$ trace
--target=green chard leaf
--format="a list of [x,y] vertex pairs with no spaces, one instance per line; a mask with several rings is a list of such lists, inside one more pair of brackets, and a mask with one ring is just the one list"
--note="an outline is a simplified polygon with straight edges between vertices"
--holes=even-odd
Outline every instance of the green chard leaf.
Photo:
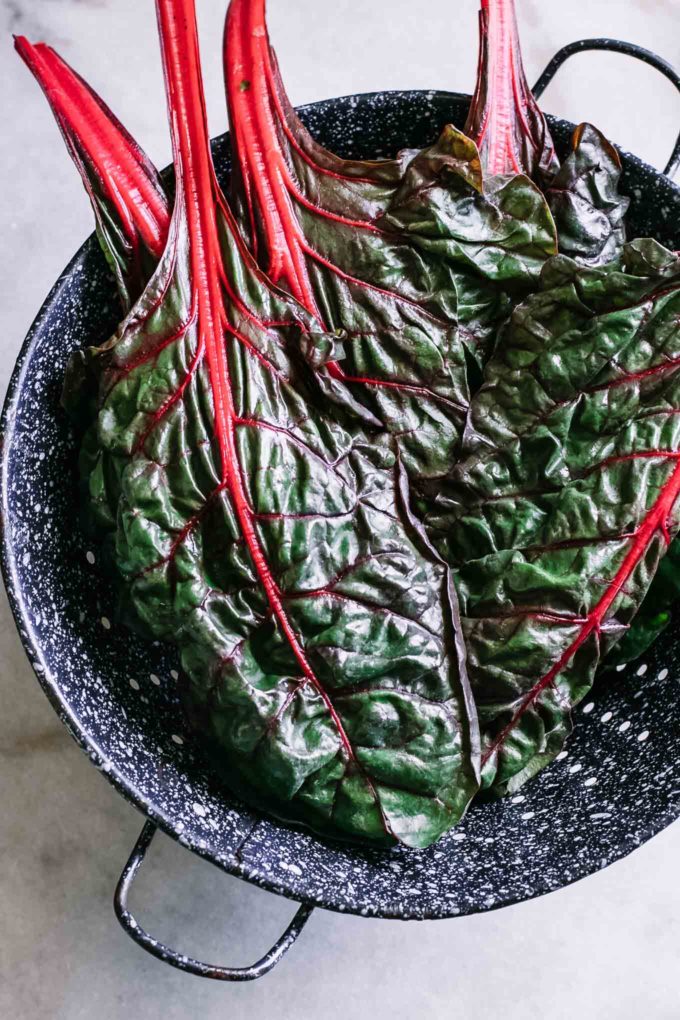
[[[621,160],[615,148],[590,124],[581,124],[572,138],[572,151],[559,168],[547,122],[528,87],[522,61],[514,0],[482,0],[480,19],[480,54],[477,86],[465,131],[478,143],[484,173],[507,175],[529,173],[543,188],[556,225],[559,251],[587,266],[603,266],[621,256],[626,240],[625,219],[630,200],[620,192]],[[670,610],[680,587],[673,564],[675,556],[662,567],[643,609],[614,654],[608,658],[608,664],[615,665],[630,661],[646,649],[670,621]]]
[[546,191],[546,196],[558,230],[560,252],[586,265],[597,266],[605,265],[620,255],[626,240],[625,217],[631,201],[620,193],[619,186],[622,170],[621,161],[617,151],[595,127],[583,123],[575,132],[572,142],[572,150]]
[[178,188],[169,241],[153,279],[104,354],[97,431],[99,455],[90,475],[91,497],[115,533],[115,556],[127,603],[148,633],[179,644],[186,676],[182,699],[217,768],[231,785],[284,819],[306,823],[327,834],[388,845],[428,846],[461,817],[478,786],[478,736],[467,680],[455,594],[448,571],[411,514],[400,456],[390,437],[367,438],[355,423],[350,429],[323,413],[323,397],[298,351],[316,323],[295,301],[272,286],[250,258],[214,177],[205,118],[194,9],[192,0],[157,0]]
[[476,146],[450,126],[435,145],[421,153],[403,151],[396,159],[373,162],[342,159],[318,145],[299,120],[287,98],[267,33],[264,0],[231,0],[225,35],[225,73],[236,168],[231,191],[244,231],[260,263],[274,281],[292,293],[316,320],[320,331],[342,334],[338,353],[323,364],[315,357],[315,370],[327,395],[398,437],[403,462],[412,481],[437,478],[451,466],[469,402],[464,344],[481,363],[492,346],[496,330],[512,309],[511,295],[525,296],[535,285],[545,259],[556,252],[554,226],[544,199],[528,180],[484,192]]
[[555,222],[560,253],[592,266],[602,265],[619,255],[626,240],[624,220],[630,201],[619,192],[621,162],[616,150],[597,129],[588,124],[581,125],[574,134],[571,151],[561,168],[546,119],[528,85],[524,69],[514,0],[483,0],[480,15],[480,51],[477,84],[465,131],[478,144],[482,168],[486,175],[514,176],[525,173],[538,183],[546,195]]
[[500,793],[515,790],[558,754],[570,729],[570,712],[590,688],[598,662],[627,629],[680,522],[680,330],[680,261],[653,241],[628,245],[619,261],[603,269],[587,269],[562,256],[551,261],[543,273],[543,290],[519,307],[486,370],[484,386],[472,402],[460,463],[442,488],[438,512],[429,523],[436,543],[455,570],[466,637],[469,673],[480,717],[484,785]]
[[[435,146],[415,156],[381,221],[397,235],[402,235],[431,265],[441,261],[454,268],[454,283],[457,294],[460,338],[473,358],[482,366],[493,349],[499,328],[506,321],[515,305],[537,287],[542,267],[557,251],[555,224],[544,197],[526,175],[483,178],[476,149],[464,135],[448,125]],[[440,155],[443,150],[455,155],[470,152],[468,165],[459,157],[459,171],[446,174]]]

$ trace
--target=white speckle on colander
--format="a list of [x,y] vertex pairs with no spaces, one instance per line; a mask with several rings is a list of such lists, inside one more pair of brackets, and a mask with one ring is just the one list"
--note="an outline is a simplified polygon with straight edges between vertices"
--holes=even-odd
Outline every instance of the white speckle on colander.
[[140,691],[140,685],[138,681],[134,678],[130,678],[129,680],[129,684],[132,689],[136,691]]
[[179,674],[177,670],[173,669],[169,672],[173,680],[175,680],[175,681],[179,679]]
[[569,771],[571,774],[575,774],[581,771],[583,767],[582,764],[578,763],[570,767]]
[[648,730],[644,730],[639,734],[637,738],[639,742],[643,742],[647,741],[650,735],[649,731]]
[[174,743],[180,746],[184,744],[184,741],[182,737],[177,734],[172,734],[171,738]]
[[602,715],[601,720],[602,723],[606,723],[610,721],[613,717],[613,712],[609,711]]
[[669,674],[669,670],[667,669],[663,669],[658,675],[658,679],[662,681],[666,679],[667,678]]
[[197,816],[202,817],[206,817],[207,813],[205,807],[195,801],[193,804],[193,810]]
[[109,619],[105,616],[104,615],[101,619],[101,623],[102,627],[106,630],[110,630],[111,628],[111,623]]
[[559,762],[564,760],[569,757],[568,756],[568,751],[564,750],[557,755],[555,760]]
[[648,670],[648,666],[647,664],[643,664],[638,668],[637,673],[637,675],[641,677],[645,675]]
[[152,673],[150,675],[150,679],[152,683],[156,686],[160,686],[161,682],[160,678],[159,678],[156,674]]
[[627,721],[623,722],[619,727],[619,732],[624,733],[628,731],[631,727],[631,722],[627,720]]
[[599,780],[595,777],[590,777],[584,782],[584,786],[587,787],[593,787],[597,785],[598,781]]
[[621,664],[616,666],[616,672],[622,672],[626,668],[625,664]]
[[586,714],[590,714],[593,710],[595,706],[594,702],[590,702],[584,706],[583,710],[583,714],[588,715]]
[[94,565],[96,561],[95,553],[91,551],[87,551],[86,556],[87,561],[90,565]]
[[519,795],[512,798],[512,803],[516,804],[520,804],[523,803],[526,799],[527,798],[523,795]]
[[528,811],[528,812],[523,813],[521,817],[523,821],[528,821],[534,818],[536,813],[532,811]]

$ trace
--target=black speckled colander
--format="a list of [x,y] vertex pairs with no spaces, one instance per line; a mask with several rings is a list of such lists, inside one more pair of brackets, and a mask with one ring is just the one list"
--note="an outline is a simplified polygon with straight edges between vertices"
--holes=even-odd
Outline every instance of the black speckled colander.
[[[555,890],[611,864],[648,840],[680,815],[680,630],[672,627],[644,660],[602,683],[576,713],[575,734],[558,760],[512,799],[473,807],[462,824],[428,851],[358,849],[333,843],[259,815],[232,798],[214,778],[187,730],[175,696],[176,664],[172,649],[138,640],[117,626],[111,591],[98,570],[97,549],[90,549],[77,529],[76,442],[58,405],[65,365],[73,350],[105,339],[115,327],[118,311],[114,287],[95,239],[88,240],[51,292],[22,350],[7,397],[2,424],[3,567],[11,603],[26,651],[53,706],[98,769],[148,818],[116,893],[116,912],[127,931],[149,951],[186,971],[227,980],[250,980],[270,970],[296,938],[314,906],[373,917],[412,919],[448,918],[497,908]],[[303,903],[285,935],[259,963],[243,970],[207,966],[176,953],[147,936],[126,908],[127,892],[157,827],[229,873]],[[350,156],[392,155],[398,147],[427,145],[446,122],[464,123],[469,97],[432,92],[394,92],[330,100],[307,107],[302,115],[319,141]],[[665,176],[625,153],[625,189],[632,199],[630,222],[634,235],[651,235],[673,248],[680,248],[680,190]],[[223,137],[214,144],[218,171],[227,174],[228,141]],[[558,144],[565,149],[573,125],[552,123]],[[678,75],[656,58],[650,58],[679,86]],[[563,59],[563,52],[540,82],[543,88]]]

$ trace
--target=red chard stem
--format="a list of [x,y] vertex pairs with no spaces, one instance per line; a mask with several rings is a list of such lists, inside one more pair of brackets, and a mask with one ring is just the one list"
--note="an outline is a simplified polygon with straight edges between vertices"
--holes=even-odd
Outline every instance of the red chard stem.
[[[71,67],[50,47],[43,43],[31,44],[25,37],[16,37],[15,48],[40,85],[50,105],[94,207],[105,251],[112,261],[117,262],[121,277],[136,276],[135,285],[139,292],[146,281],[141,266],[143,249],[150,254],[152,261],[161,257],[167,237],[170,217],[168,203],[159,176],[150,161],[122,125],[99,97]],[[120,239],[114,235],[119,231],[127,251],[119,252]]]
[[199,356],[206,358],[212,392],[216,434],[219,444],[222,466],[221,483],[231,497],[244,540],[272,611],[304,676],[304,681],[317,689],[336,727],[346,754],[353,759],[352,748],[337,712],[314,672],[283,604],[282,596],[264,552],[246,490],[239,459],[237,431],[242,425],[235,408],[225,344],[234,342],[232,337],[225,340],[224,329],[227,315],[222,292],[223,265],[218,224],[218,207],[228,230],[236,230],[235,224],[228,215],[215,176],[211,155],[202,81],[194,0],[156,0],[178,185],[176,216],[185,220],[190,253],[193,285],[199,335]]
[[540,182],[554,175],[558,168],[557,158],[546,121],[529,87],[523,64],[514,0],[483,0],[480,15],[480,47],[477,84],[465,131],[479,146],[483,169],[489,175],[505,175],[526,173]]
[[320,319],[306,265],[304,240],[298,219],[292,206],[290,174],[279,134],[282,124],[275,96],[275,69],[267,30],[265,0],[232,0],[227,17],[224,45],[225,75],[230,118],[243,188],[250,216],[253,248],[257,251],[256,207],[259,212],[267,245],[268,273],[273,282],[284,284],[309,313]]
[[159,258],[164,248],[169,222],[167,200],[155,168],[125,129],[103,102],[74,70],[50,47],[42,43],[33,45],[25,37],[16,37],[16,49],[43,89],[68,144],[75,157],[92,167],[129,230],[130,238],[136,232],[152,253]]

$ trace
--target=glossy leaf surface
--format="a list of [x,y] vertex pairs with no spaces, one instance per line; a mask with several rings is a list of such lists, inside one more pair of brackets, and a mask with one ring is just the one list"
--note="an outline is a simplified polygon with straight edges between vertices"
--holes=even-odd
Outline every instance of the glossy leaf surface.
[[558,230],[560,252],[588,265],[597,266],[606,264],[620,255],[626,240],[625,218],[630,202],[618,189],[622,172],[621,161],[617,151],[595,127],[583,123],[575,132],[572,143],[572,151],[547,189],[546,196]]
[[184,702],[216,765],[233,787],[286,819],[303,821],[324,832],[384,844],[429,845],[460,818],[477,786],[474,709],[468,696],[455,595],[448,573],[410,513],[401,463],[390,439],[373,440],[327,417],[297,350],[311,320],[297,303],[272,287],[250,259],[214,178],[205,121],[193,5],[189,0],[157,0],[179,185],[169,244],[153,279],[105,355],[97,433],[101,452],[90,474],[91,499],[101,507],[115,507],[116,559],[129,602],[147,632],[180,645],[185,673]]
[[[547,260],[557,252],[555,225],[543,194],[523,175],[484,178],[477,160],[470,163],[464,176],[447,178],[447,187],[434,187],[430,165],[435,150],[426,150],[413,160],[383,219],[392,231],[404,236],[428,260],[444,259],[447,264],[456,267],[454,282],[458,298],[458,314],[461,339],[478,364],[483,364],[493,350],[498,330],[507,319],[515,304],[538,286],[540,273]],[[449,127],[442,134],[438,146],[448,145],[453,152],[470,145],[463,135]]]
[[431,523],[440,547],[455,569],[464,620],[470,677],[481,718],[484,784],[500,792],[517,789],[559,752],[569,731],[571,710],[590,688],[599,659],[625,633],[677,528],[680,485],[680,262],[654,242],[639,242],[626,248],[621,261],[601,270],[587,270],[563,256],[550,262],[543,275],[543,290],[519,307],[487,370],[484,385],[472,404],[460,462],[441,496],[441,512]]
[[404,462],[411,479],[439,477],[451,464],[468,403],[464,342],[481,361],[492,344],[496,328],[510,310],[510,294],[525,294],[534,284],[546,257],[555,251],[554,227],[546,204],[528,180],[485,194],[476,148],[460,132],[448,127],[435,145],[421,153],[405,151],[395,159],[374,162],[341,159],[318,145],[303,126],[288,101],[267,34],[264,0],[231,0],[225,35],[225,73],[235,156],[234,198],[247,234],[261,264],[274,281],[288,289],[314,317],[321,330],[341,333],[337,349],[329,352],[321,377],[328,396],[357,410],[398,437]]

